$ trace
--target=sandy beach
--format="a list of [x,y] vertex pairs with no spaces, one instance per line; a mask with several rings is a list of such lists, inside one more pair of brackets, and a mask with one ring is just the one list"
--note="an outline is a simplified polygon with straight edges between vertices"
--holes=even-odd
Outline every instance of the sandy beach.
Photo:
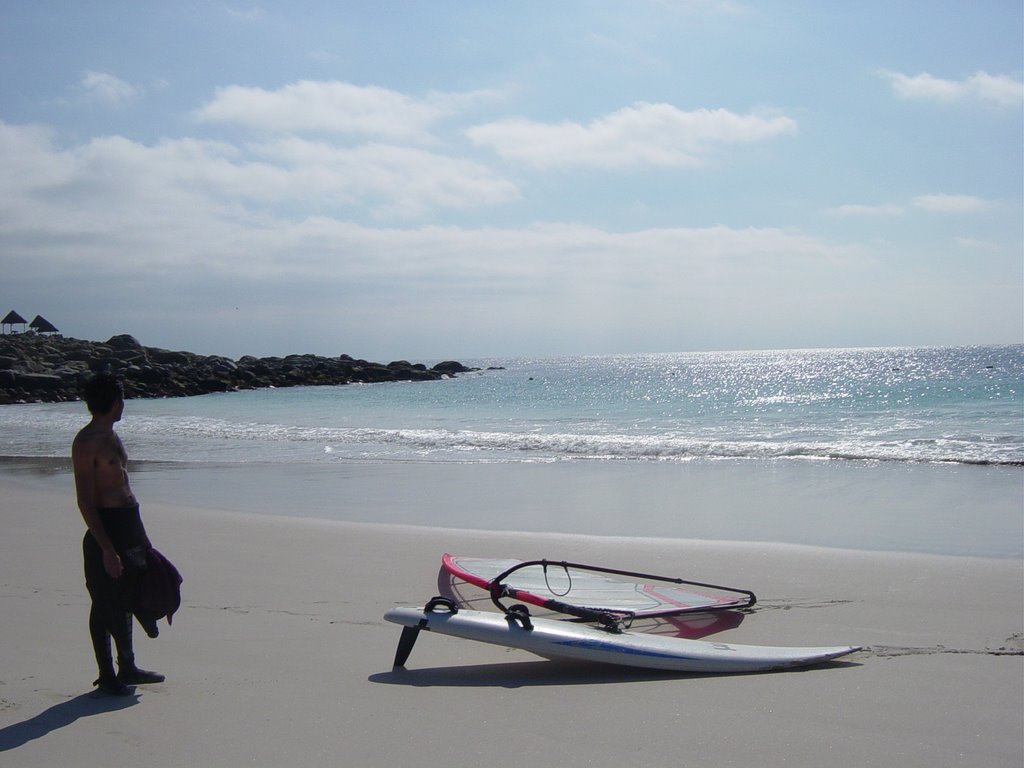
[[[94,672],[86,625],[88,600],[81,574],[82,523],[73,504],[69,477],[66,492],[0,472],[3,531],[0,543],[0,765],[26,767],[130,765],[152,766],[497,766],[784,766],[1020,766],[1024,757],[1024,618],[1024,577],[1021,560],[854,551],[790,545],[483,532],[253,515],[143,500],[143,512],[152,541],[182,570],[184,604],[171,625],[154,641],[135,630],[139,663],[167,674],[166,684],[141,687],[128,699],[97,698],[90,687]],[[436,593],[439,558],[444,551],[494,557],[555,557],[659,571],[751,588],[761,602],[738,626],[715,636],[729,642],[788,645],[856,644],[867,650],[827,667],[796,672],[725,676],[674,675],[541,660],[524,653],[435,635],[422,636],[404,672],[390,668],[400,629],[381,620],[392,605],[421,604]]]

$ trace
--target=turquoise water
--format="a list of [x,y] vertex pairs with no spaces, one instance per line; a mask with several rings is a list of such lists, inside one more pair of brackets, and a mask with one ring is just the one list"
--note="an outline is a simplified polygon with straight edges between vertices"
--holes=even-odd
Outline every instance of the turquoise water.
[[[464,361],[488,369],[442,381],[251,391],[181,399],[129,401],[119,431],[133,460],[133,487],[141,499],[211,509],[380,523],[617,536],[721,539],[930,553],[1020,558],[1024,552],[1024,345],[946,349],[870,349],[688,354]],[[0,454],[1,466],[66,495],[73,513],[68,455],[71,439],[88,417],[81,403],[0,407]]]
[[[134,458],[164,461],[310,463],[357,461],[553,462],[570,460],[687,461],[722,458],[918,462],[1000,465],[1024,465],[1024,345],[989,347],[869,349],[706,353],[467,361],[482,367],[502,366],[442,381],[250,391],[183,399],[130,401],[120,432]],[[70,439],[83,422],[84,406],[77,403],[0,407],[0,456],[66,456]]]

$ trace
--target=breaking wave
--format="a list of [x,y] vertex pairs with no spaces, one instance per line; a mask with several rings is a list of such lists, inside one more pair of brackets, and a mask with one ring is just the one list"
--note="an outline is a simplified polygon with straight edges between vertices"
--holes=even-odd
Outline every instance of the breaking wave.
[[579,459],[624,460],[773,459],[856,460],[1024,466],[1024,438],[1005,437],[955,436],[932,439],[889,440],[866,437],[828,441],[757,438],[700,438],[678,434],[595,434],[564,432],[519,432],[431,429],[395,429],[308,427],[288,425],[236,424],[220,420],[200,419],[177,420],[140,419],[134,427],[154,438],[204,438],[218,458],[229,460],[231,453],[273,461],[278,450],[326,460],[347,458],[395,460],[512,461],[553,461]]

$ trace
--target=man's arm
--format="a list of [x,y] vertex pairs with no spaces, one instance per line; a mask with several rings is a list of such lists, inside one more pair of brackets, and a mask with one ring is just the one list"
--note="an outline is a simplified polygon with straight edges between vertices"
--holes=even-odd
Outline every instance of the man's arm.
[[102,551],[104,568],[112,578],[119,578],[122,572],[122,564],[118,555],[103,526],[94,500],[95,482],[96,445],[95,440],[83,438],[80,434],[72,444],[72,458],[78,507],[89,530]]

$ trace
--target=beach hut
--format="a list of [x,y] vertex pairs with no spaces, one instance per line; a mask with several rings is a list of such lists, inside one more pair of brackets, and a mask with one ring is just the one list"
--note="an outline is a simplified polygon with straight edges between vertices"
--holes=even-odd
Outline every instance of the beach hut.
[[58,329],[40,315],[37,315],[29,325],[29,328],[39,333],[47,334],[58,333]]
[[[13,325],[20,325],[25,326],[28,322],[16,312],[16,311],[11,310],[0,323],[0,331],[5,334],[14,332]],[[24,332],[25,328],[22,329]]]

